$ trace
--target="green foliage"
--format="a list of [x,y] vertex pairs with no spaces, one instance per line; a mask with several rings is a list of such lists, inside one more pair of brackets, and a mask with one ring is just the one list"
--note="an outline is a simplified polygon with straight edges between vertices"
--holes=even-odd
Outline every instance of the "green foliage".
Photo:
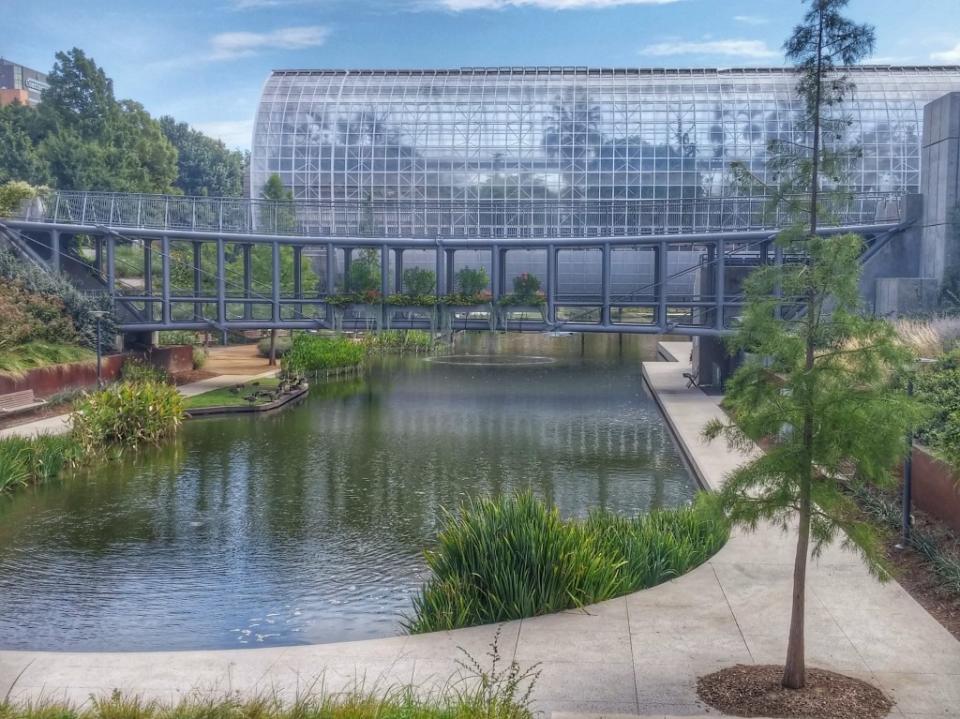
[[0,440],[0,494],[20,488],[57,478],[64,469],[79,464],[83,458],[80,448],[69,435],[40,435],[32,438],[13,437]]
[[168,116],[163,116],[158,121],[164,135],[177,151],[178,174],[174,185],[186,195],[221,197],[241,197],[243,193],[243,181],[246,161],[243,152],[227,149],[222,141],[211,138]]
[[727,525],[706,494],[691,508],[659,511],[635,518],[623,518],[598,510],[585,521],[563,520],[555,507],[549,507],[529,493],[486,499],[475,499],[465,504],[458,514],[445,514],[435,549],[425,552],[432,575],[414,601],[414,616],[405,623],[411,633],[449,629],[534,616],[590,604],[655,585],[680,575],[705,561],[725,543],[728,535]]
[[[288,335],[278,335],[276,336],[274,348],[276,357],[281,358],[290,352],[293,344],[293,338]],[[269,357],[270,349],[270,338],[268,337],[258,341],[257,347],[259,355],[263,357]]]
[[77,47],[57,54],[53,70],[48,75],[49,88],[44,91],[42,103],[35,108],[16,104],[0,109],[0,183],[13,179],[38,184],[50,184],[60,189],[132,192],[184,192],[238,196],[242,194],[243,154],[225,149],[222,144],[166,117],[157,122],[137,101],[116,99],[112,81],[94,60]]
[[512,294],[505,295],[499,299],[499,304],[503,306],[532,305],[541,305],[546,303],[546,295],[541,289],[541,284],[539,279],[534,275],[525,272],[514,278],[513,283],[514,290]]
[[[102,297],[93,297],[81,293],[66,277],[49,273],[21,261],[10,250],[0,247],[0,279],[7,281],[16,281],[22,285],[26,291],[37,294],[56,297],[63,302],[64,309],[75,327],[79,344],[94,349],[96,341],[96,320],[92,313],[96,310],[109,310],[109,301]],[[108,315],[102,321],[104,343],[108,343],[114,332],[114,324]]]
[[474,297],[486,289],[490,281],[489,276],[485,268],[464,268],[456,273],[456,286],[460,293],[468,297]]
[[[920,406],[895,388],[894,378],[909,367],[911,356],[896,339],[892,325],[859,312],[859,258],[863,240],[856,235],[788,241],[786,251],[807,253],[808,263],[758,269],[745,283],[747,307],[731,346],[746,353],[746,360],[728,384],[725,404],[737,423],[712,422],[705,431],[710,438],[722,435],[735,447],[747,447],[766,438],[778,437],[778,442],[731,474],[720,496],[732,521],[752,528],[764,520],[787,526],[801,507],[813,505],[810,526],[815,555],[842,532],[844,543],[857,547],[874,571],[882,570],[881,552],[873,529],[858,518],[858,512],[833,479],[853,466],[864,480],[880,485],[891,482],[891,470],[906,452],[905,436],[922,416]],[[806,314],[787,320],[777,319],[774,288],[781,287],[786,298],[806,298]]]
[[196,345],[201,343],[199,337],[196,332],[184,330],[167,330],[158,333],[158,345],[164,346],[187,345]]
[[378,250],[371,248],[364,248],[351,261],[346,281],[346,291],[364,294],[375,293],[379,294],[381,282],[380,259]]
[[26,343],[37,342],[49,345],[77,344],[80,338],[72,320],[65,310],[64,302],[54,294],[30,291],[22,279],[14,279],[0,286],[0,351],[14,350]]
[[85,395],[76,403],[71,417],[73,437],[86,453],[95,453],[107,447],[132,448],[144,443],[157,444],[178,429],[184,416],[184,401],[175,386],[149,379],[134,381],[124,381],[99,391]]
[[0,217],[5,216],[11,216],[18,213],[24,203],[36,197],[44,191],[40,188],[37,188],[24,181],[14,180],[9,180],[0,185]]
[[340,337],[327,337],[304,333],[295,336],[290,351],[284,359],[283,366],[285,370],[300,373],[316,373],[354,367],[362,364],[365,356],[365,348],[361,343]]
[[386,297],[385,303],[389,305],[396,306],[423,307],[434,307],[438,302],[438,298],[434,295],[391,294]]
[[192,366],[194,370],[202,369],[208,358],[208,352],[203,346],[194,346],[192,350]]
[[436,286],[436,274],[431,270],[420,268],[408,268],[403,273],[403,284],[407,294],[414,296],[423,296],[432,295]]
[[935,365],[923,368],[913,377],[916,396],[932,411],[920,426],[917,437],[937,454],[955,467],[960,467],[960,348],[939,359]]

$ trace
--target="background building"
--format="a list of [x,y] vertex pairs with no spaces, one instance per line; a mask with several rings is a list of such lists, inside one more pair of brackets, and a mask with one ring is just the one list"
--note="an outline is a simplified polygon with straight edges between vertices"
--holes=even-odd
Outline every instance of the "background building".
[[[638,200],[678,200],[732,196],[730,164],[739,161],[762,181],[768,181],[766,158],[771,140],[809,144],[808,132],[800,125],[794,73],[788,69],[692,69],[466,68],[457,70],[277,70],[268,78],[257,114],[252,146],[251,193],[258,197],[267,178],[275,172],[298,199],[337,206],[337,213],[320,213],[312,223],[319,232],[352,225],[359,234],[470,237],[631,235],[652,233],[663,219]],[[859,144],[863,155],[848,168],[851,190],[866,193],[913,193],[919,190],[923,105],[960,87],[960,67],[865,67],[849,70],[857,89],[839,111],[850,121],[845,142]],[[705,223],[722,228],[726,219],[719,215]],[[722,212],[736,212],[736,205],[727,205]]]
[[42,91],[47,88],[47,76],[43,73],[9,61],[0,57],[0,107],[16,101],[28,105],[35,105],[40,102]]

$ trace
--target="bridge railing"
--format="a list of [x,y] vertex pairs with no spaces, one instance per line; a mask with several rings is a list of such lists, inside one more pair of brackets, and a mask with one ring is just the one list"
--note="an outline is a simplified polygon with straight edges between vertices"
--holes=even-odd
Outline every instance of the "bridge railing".
[[[803,209],[787,209],[791,202],[774,208],[767,197],[659,198],[601,200],[488,200],[458,201],[384,200],[303,201],[277,202],[264,200],[89,192],[55,191],[24,208],[21,219],[63,224],[177,231],[298,236],[330,238],[373,237],[516,239],[543,237],[613,237],[778,229],[803,220]],[[837,198],[827,198],[824,225],[846,226],[880,224],[900,221],[903,195],[897,193],[856,193]]]

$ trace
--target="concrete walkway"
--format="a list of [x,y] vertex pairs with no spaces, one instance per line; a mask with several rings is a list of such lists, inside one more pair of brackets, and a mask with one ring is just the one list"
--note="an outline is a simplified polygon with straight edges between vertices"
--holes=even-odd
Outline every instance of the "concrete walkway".
[[[499,646],[505,659],[515,658],[524,668],[540,661],[541,676],[534,695],[536,709],[554,713],[637,714],[663,717],[713,714],[697,702],[695,684],[697,676],[736,663],[782,663],[789,620],[793,545],[791,537],[768,528],[751,535],[737,534],[711,561],[673,582],[581,610],[508,623],[501,627]],[[425,691],[445,685],[458,675],[459,646],[484,663],[496,627],[480,627],[453,632],[346,643],[252,650],[93,654],[0,652],[0,696],[12,685],[11,698],[87,699],[89,695],[119,689],[173,701],[189,692],[276,692],[285,697],[320,686],[334,692],[360,683],[378,687],[413,683]],[[807,624],[808,663],[865,678],[881,686],[897,703],[893,716],[960,716],[960,644],[895,583],[880,584],[870,577],[857,558],[834,547],[810,567]],[[686,363],[647,363],[643,371],[692,462],[708,486],[719,487],[725,473],[743,460],[719,443],[705,446],[699,432],[709,417],[721,413],[715,400],[687,386],[682,376]],[[686,359],[690,350],[675,346],[672,356]]]

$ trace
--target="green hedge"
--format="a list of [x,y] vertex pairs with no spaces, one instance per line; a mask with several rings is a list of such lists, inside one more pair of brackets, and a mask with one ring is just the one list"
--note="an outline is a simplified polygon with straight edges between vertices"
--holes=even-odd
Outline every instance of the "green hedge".
[[185,410],[184,400],[177,388],[166,383],[148,379],[135,382],[122,382],[82,397],[75,405],[71,419],[73,427],[72,434],[85,453],[93,453],[106,446],[133,447],[143,443],[156,444],[176,431],[184,418]]
[[406,620],[406,628],[413,633],[443,630],[535,616],[594,603],[658,584],[684,573],[704,562],[726,542],[729,530],[712,497],[704,494],[693,507],[658,511],[632,519],[596,510],[584,521],[562,519],[556,507],[549,507],[529,493],[474,500],[464,505],[458,514],[446,514],[437,541],[437,548],[425,553],[432,576],[414,599],[414,615]]

